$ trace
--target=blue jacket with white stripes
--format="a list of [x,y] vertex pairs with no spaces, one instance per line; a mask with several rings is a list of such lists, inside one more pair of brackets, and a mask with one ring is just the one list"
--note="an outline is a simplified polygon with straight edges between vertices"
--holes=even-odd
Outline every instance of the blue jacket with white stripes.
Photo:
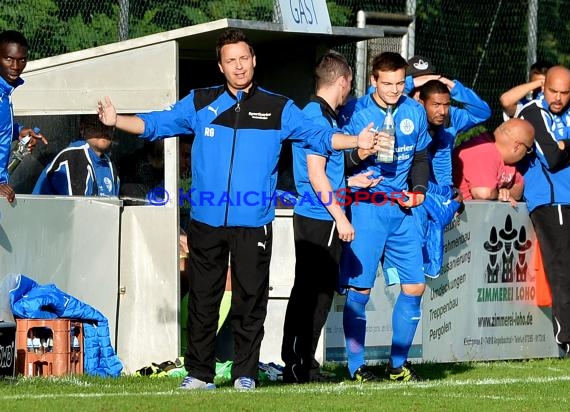
[[35,185],[32,194],[83,196],[100,196],[104,197],[119,196],[119,178],[116,170],[108,155],[104,154],[100,157],[91,149],[88,143],[81,139],[72,143],[58,154],[54,159],[43,171]]

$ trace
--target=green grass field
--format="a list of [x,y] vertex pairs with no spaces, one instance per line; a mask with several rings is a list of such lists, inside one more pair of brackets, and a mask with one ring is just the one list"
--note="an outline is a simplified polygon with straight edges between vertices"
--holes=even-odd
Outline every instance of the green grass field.
[[[360,384],[347,380],[334,383],[298,385],[287,385],[270,382],[263,385],[253,392],[236,392],[230,384],[221,386],[214,391],[181,391],[176,389],[182,379],[169,377],[155,378],[127,376],[111,379],[77,376],[58,378],[23,378],[12,380],[0,380],[0,407],[2,411],[78,411],[335,411],[518,411],[570,411],[570,360],[545,359],[541,360],[416,365],[416,370],[426,381],[414,383],[381,382]],[[345,374],[345,368],[332,366],[328,368],[342,378]],[[378,374],[382,373],[383,367],[373,367]]]

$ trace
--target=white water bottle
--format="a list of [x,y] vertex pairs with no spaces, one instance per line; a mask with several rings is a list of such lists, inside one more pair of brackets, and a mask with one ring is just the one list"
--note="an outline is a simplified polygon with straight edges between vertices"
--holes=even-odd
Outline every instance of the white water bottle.
[[393,110],[391,105],[387,105],[386,115],[384,121],[380,130],[388,135],[388,138],[382,138],[380,142],[381,149],[377,152],[376,157],[376,161],[379,163],[393,163],[394,159],[395,137],[395,125],[392,110]]
[[[24,137],[16,144],[14,149],[11,154],[12,156],[11,160],[8,166],[8,171],[11,175],[23,160],[28,153],[28,147],[29,143],[32,138],[33,137],[29,134]],[[40,130],[37,126],[33,129],[36,134],[40,132]]]

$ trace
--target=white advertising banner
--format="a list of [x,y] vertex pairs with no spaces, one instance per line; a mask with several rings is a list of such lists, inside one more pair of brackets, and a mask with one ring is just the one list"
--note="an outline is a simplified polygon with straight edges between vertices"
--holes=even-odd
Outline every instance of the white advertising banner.
[[[444,245],[444,263],[438,279],[428,279],[422,303],[422,318],[409,357],[434,362],[538,358],[559,356],[554,340],[549,308],[540,308],[535,303],[536,292],[534,262],[535,234],[524,203],[520,203],[516,209],[505,203],[491,202],[468,202],[464,213],[445,228]],[[378,277],[367,309],[366,360],[371,362],[388,360],[392,333],[391,317],[393,306],[399,292],[399,286],[385,287],[383,277]],[[328,318],[325,333],[325,360],[330,361],[346,361],[342,316],[344,299],[337,296]]]
[[506,203],[483,202],[479,203],[467,203],[465,212],[446,228],[444,244],[444,264],[439,278],[428,281],[423,301],[423,358],[428,361],[443,362],[472,360],[519,359],[557,356],[557,350],[553,337],[550,311],[539,308],[535,303],[536,291],[533,252],[536,245],[535,235],[525,204],[520,204],[516,210]]

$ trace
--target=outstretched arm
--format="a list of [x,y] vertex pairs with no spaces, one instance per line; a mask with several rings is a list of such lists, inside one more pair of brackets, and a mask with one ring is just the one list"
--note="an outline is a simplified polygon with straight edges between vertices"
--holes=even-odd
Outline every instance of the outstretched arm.
[[332,147],[336,150],[341,150],[357,148],[362,149],[373,149],[377,142],[377,138],[375,133],[370,130],[373,126],[373,122],[364,127],[357,136],[346,135],[342,133],[337,133],[333,134],[332,139]]
[[137,116],[125,115],[121,115],[117,114],[116,110],[109,97],[106,95],[104,104],[100,99],[98,102],[97,110],[100,121],[107,126],[113,126],[126,132],[138,135],[143,134],[145,129],[145,125],[143,120]]

